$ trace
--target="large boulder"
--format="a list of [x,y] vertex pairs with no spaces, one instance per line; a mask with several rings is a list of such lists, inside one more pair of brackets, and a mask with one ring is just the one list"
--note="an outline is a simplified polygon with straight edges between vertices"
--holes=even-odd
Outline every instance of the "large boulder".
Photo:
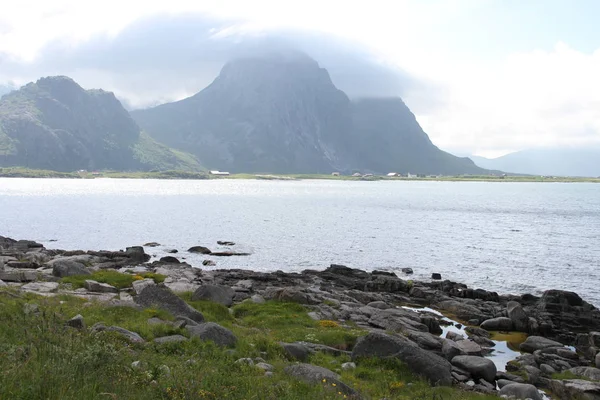
[[511,331],[513,328],[513,323],[511,319],[506,317],[498,317],[483,321],[480,326],[482,328],[489,331]]
[[282,347],[287,358],[293,360],[303,361],[307,361],[309,356],[311,352],[307,347],[300,343],[284,343],[279,343]]
[[105,293],[117,293],[120,291],[115,287],[105,283],[101,283],[93,280],[86,280],[84,283],[84,287],[88,290],[92,292]]
[[359,394],[347,385],[340,381],[340,376],[337,374],[325,368],[318,366],[307,364],[298,364],[287,366],[284,370],[287,374],[310,384],[322,384],[346,395],[355,396]]
[[600,369],[592,367],[579,366],[581,367],[577,367],[569,369],[569,371],[575,375],[579,376],[595,381],[600,381]]
[[293,302],[301,304],[314,305],[318,304],[321,302],[310,294],[303,291],[297,288],[289,287],[276,289],[272,294],[272,298],[284,302]]
[[600,353],[598,353],[595,358],[595,362],[596,368],[599,368],[600,370]]
[[127,247],[125,252],[125,256],[129,258],[132,261],[139,262],[141,263],[146,262],[150,260],[151,256],[145,253],[144,248],[141,246],[134,246],[130,247]]
[[447,360],[431,352],[424,350],[406,338],[398,336],[393,336],[378,332],[372,332],[365,336],[359,338],[352,352],[352,359],[355,360],[362,357],[396,357],[404,363],[415,373],[424,377],[429,380],[431,384],[438,385],[452,385],[452,378],[451,374],[452,366]]
[[551,380],[549,384],[550,389],[557,398],[563,400],[600,400],[600,383],[592,382],[584,380],[573,379],[571,380]]
[[217,285],[213,285],[207,284],[200,287],[193,293],[192,298],[193,301],[202,300],[206,300],[221,304],[227,307],[231,306],[235,295],[235,291],[230,287]]
[[164,310],[176,316],[180,316],[185,317],[200,323],[204,321],[203,315],[198,311],[193,308],[180,298],[168,289],[153,285],[151,285],[144,288],[138,295],[134,297],[134,301],[138,304],[146,308],[156,308]]
[[465,355],[463,356],[457,356],[452,359],[452,365],[469,372],[473,378],[481,378],[491,383],[494,383],[497,371],[497,369],[493,361],[487,358],[475,356],[469,356]]
[[521,351],[532,353],[537,350],[553,347],[563,347],[563,344],[540,336],[529,336],[519,347]]
[[190,248],[189,247],[188,252],[204,254],[211,254],[212,252],[211,250],[203,246],[194,246]]
[[513,324],[515,330],[522,332],[529,332],[529,318],[522,307],[518,302],[514,301],[509,301],[507,304],[507,313]]
[[185,326],[191,337],[198,337],[204,341],[211,341],[220,346],[233,346],[236,344],[237,340],[236,336],[229,330],[213,322],[210,322],[192,326]]
[[88,271],[85,265],[79,262],[71,260],[63,260],[57,259],[52,264],[52,274],[57,277],[61,278],[70,276],[85,275],[91,275],[90,271]]
[[514,383],[510,383],[503,386],[500,390],[499,395],[501,396],[505,396],[519,400],[531,399],[532,400],[543,400],[543,398],[536,387],[530,384]]

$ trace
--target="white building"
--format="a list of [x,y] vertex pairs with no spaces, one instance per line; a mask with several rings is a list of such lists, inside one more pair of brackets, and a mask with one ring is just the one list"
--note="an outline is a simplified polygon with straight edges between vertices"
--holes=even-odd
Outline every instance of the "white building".
[[208,172],[212,175],[226,176],[228,176],[231,174],[228,172],[224,172],[216,170],[212,170]]

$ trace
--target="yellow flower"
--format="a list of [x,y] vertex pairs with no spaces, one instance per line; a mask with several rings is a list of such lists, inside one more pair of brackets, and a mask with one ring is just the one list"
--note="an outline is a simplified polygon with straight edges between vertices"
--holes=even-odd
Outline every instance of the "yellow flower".
[[334,383],[331,384],[333,385],[331,386],[336,387],[336,384]]
[[326,379],[323,379],[322,382],[325,383],[326,381]]

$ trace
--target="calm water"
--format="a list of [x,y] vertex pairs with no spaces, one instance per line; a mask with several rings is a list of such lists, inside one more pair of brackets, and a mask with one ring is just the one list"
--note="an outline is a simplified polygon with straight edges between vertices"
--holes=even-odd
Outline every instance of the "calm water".
[[236,241],[234,249],[253,253],[250,257],[216,258],[218,268],[297,271],[308,268],[321,269],[334,262],[367,270],[378,269],[399,270],[403,267],[413,267],[416,279],[427,279],[432,272],[439,272],[446,278],[503,293],[537,292],[551,288],[574,290],[596,305],[600,305],[600,184],[421,182],[263,181],[239,180],[195,181],[123,180],[100,179],[92,180],[0,179],[0,235],[38,240],[50,248],[114,250],[153,241],[161,243],[161,247],[147,250],[153,255],[162,256],[167,248],[175,248],[193,265],[198,266],[205,257],[188,254],[184,250],[193,245],[204,245],[217,250],[216,240]]

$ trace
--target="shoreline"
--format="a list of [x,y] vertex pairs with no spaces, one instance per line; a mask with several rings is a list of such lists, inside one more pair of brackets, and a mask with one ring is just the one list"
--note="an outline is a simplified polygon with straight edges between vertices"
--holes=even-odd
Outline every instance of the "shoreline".
[[[441,384],[437,379],[442,375],[443,384],[482,393],[496,393],[495,384],[527,383],[553,392],[568,391],[567,379],[557,379],[560,372],[571,378],[579,374],[594,373],[600,337],[600,311],[573,292],[549,290],[540,295],[503,295],[482,289],[473,289],[459,283],[440,280],[424,282],[401,279],[394,273],[383,271],[368,272],[334,264],[324,270],[306,270],[299,273],[265,272],[237,269],[202,270],[180,261],[179,251],[152,262],[142,246],[127,247],[125,251],[80,251],[49,250],[37,242],[0,237],[0,279],[9,290],[50,298],[72,296],[96,302],[104,307],[139,307],[165,310],[175,315],[196,316],[202,328],[204,319],[186,308],[175,296],[219,303],[234,311],[250,305],[296,304],[311,321],[324,329],[328,327],[356,332],[356,338],[339,349],[306,334],[304,340],[290,344],[308,353],[331,352],[340,356],[373,357],[372,348],[402,345],[411,349],[411,356],[436,364],[434,371],[408,363],[413,372],[434,384]],[[489,359],[500,337],[523,353],[507,363],[504,372]],[[494,371],[490,377],[482,378],[468,362],[485,363]],[[195,246],[187,252],[235,257],[242,255],[231,252],[212,253],[204,246]],[[155,293],[156,297],[144,301],[146,294]],[[405,363],[402,353],[392,353]],[[349,387],[348,394],[355,395],[355,389]],[[187,328],[191,332],[196,332],[194,325]],[[574,346],[575,352],[564,346]]]
[[197,171],[177,171],[130,172],[118,171],[82,172],[63,172],[12,167],[2,167],[0,171],[0,178],[32,178],[75,179],[146,179],[185,180],[260,180],[283,181],[320,180],[345,181],[361,181],[365,182],[386,181],[450,182],[497,182],[501,183],[510,182],[537,183],[600,183],[600,178],[582,177],[550,177],[519,175],[495,176],[475,176],[463,175],[459,176],[413,177],[364,176],[358,177],[343,175],[336,176],[325,174],[258,174],[238,173],[225,176],[211,175],[205,172]]

